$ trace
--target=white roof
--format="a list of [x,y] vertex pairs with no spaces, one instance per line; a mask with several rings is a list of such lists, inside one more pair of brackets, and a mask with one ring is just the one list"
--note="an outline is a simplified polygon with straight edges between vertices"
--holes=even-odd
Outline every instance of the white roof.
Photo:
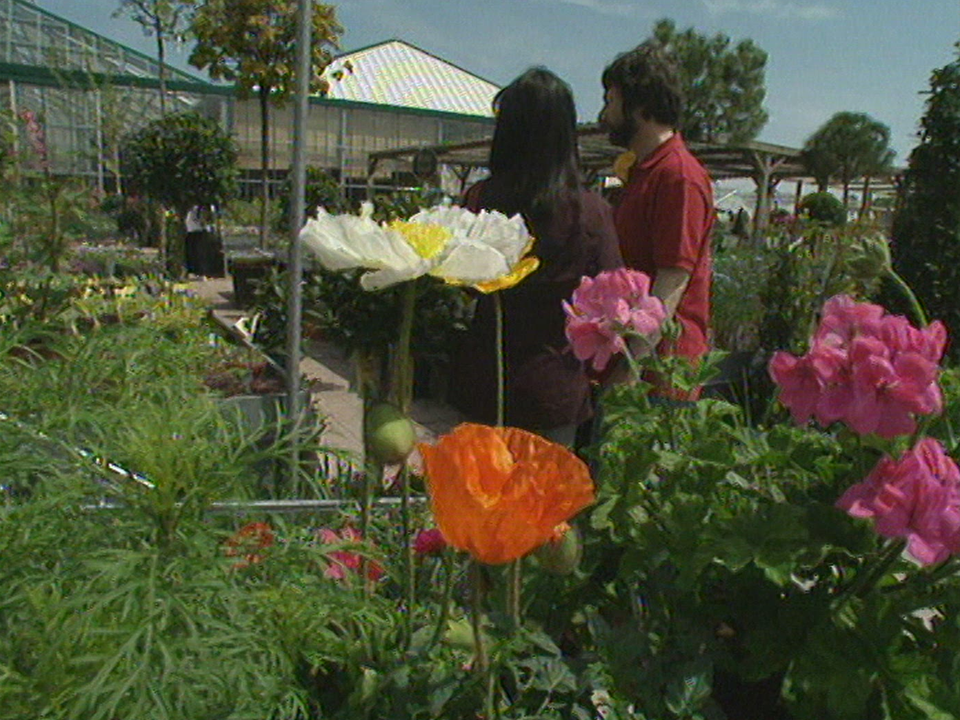
[[492,117],[491,103],[499,87],[473,74],[400,40],[391,40],[339,56],[327,66],[323,74],[330,84],[328,98]]

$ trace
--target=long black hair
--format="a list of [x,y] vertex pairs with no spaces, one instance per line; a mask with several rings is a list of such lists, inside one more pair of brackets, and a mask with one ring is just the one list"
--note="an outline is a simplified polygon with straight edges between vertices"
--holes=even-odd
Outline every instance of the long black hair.
[[497,119],[489,157],[490,176],[483,190],[483,206],[509,214],[521,213],[538,241],[537,253],[546,260],[562,254],[566,238],[551,237],[547,230],[561,210],[572,209],[575,223],[579,220],[579,192],[580,184],[575,105],[570,87],[555,74],[543,67],[533,67],[497,93],[493,104]]

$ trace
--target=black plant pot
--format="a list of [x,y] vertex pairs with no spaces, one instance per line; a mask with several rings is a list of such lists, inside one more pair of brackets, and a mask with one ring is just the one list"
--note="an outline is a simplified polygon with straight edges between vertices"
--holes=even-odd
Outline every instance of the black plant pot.
[[228,261],[228,268],[232,279],[234,296],[234,301],[238,307],[247,308],[253,305],[255,297],[256,283],[267,278],[272,269],[280,264],[275,258],[266,258],[248,259]]
[[782,703],[781,693],[784,677],[781,672],[758,681],[747,681],[733,674],[717,670],[714,675],[712,696],[729,720],[790,720],[791,717]]

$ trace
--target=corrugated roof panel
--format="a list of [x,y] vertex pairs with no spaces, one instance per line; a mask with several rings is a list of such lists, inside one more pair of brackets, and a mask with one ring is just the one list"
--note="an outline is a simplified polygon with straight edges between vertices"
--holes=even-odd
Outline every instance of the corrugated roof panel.
[[[324,76],[330,83],[329,98],[432,110],[488,117],[492,116],[491,103],[499,87],[428,53],[399,40],[391,40],[368,48],[339,56],[326,68]],[[337,71],[343,71],[342,77],[335,79]],[[353,71],[344,71],[348,63]]]

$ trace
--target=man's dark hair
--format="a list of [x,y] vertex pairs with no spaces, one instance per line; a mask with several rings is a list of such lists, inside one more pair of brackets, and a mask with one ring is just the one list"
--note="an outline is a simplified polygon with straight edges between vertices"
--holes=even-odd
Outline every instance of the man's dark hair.
[[660,42],[648,40],[635,48],[619,55],[603,72],[602,81],[604,88],[616,87],[622,96],[624,114],[630,114],[639,108],[645,117],[674,128],[679,127],[683,106],[683,94],[677,65],[673,57]]

